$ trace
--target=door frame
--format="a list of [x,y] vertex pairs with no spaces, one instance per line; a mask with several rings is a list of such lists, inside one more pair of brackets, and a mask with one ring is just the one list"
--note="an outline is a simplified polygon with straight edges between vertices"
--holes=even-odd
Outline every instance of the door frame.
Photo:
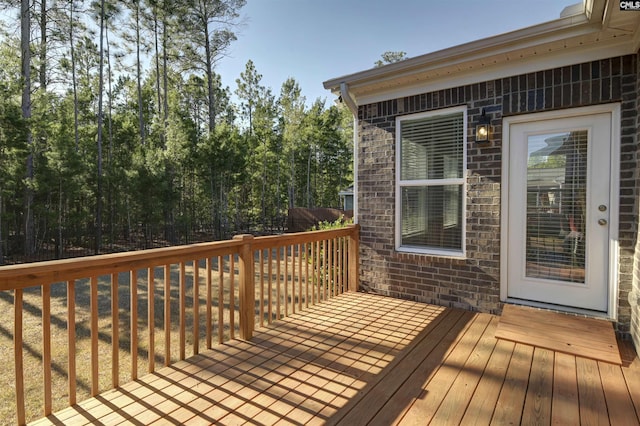
[[[619,103],[614,103],[552,111],[518,115],[503,118],[502,136],[501,215],[500,284],[500,301],[506,303],[514,303],[584,314],[616,320],[618,313],[618,255],[620,172],[620,137],[621,115]],[[528,123],[553,119],[570,118],[594,114],[610,114],[611,120],[611,145],[610,190],[609,199],[610,213],[608,291],[608,307],[606,312],[600,312],[519,299],[508,298],[508,277],[509,245],[508,241],[509,209],[508,197],[509,191],[510,145],[510,126],[514,124]]]

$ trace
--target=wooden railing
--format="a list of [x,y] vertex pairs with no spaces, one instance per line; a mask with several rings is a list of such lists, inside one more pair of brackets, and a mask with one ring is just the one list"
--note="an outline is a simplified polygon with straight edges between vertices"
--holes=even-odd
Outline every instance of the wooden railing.
[[[347,291],[356,291],[358,286],[358,225],[351,225],[344,228],[265,237],[242,235],[226,241],[4,267],[0,268],[0,303],[14,306],[0,306],[0,321],[13,320],[12,336],[14,368],[2,371],[12,363],[0,358],[0,371],[4,377],[13,376],[15,389],[15,422],[25,424],[28,419],[45,415],[136,378],[141,374],[155,372],[157,363],[166,366],[220,343],[237,338],[250,339],[255,329]],[[33,401],[41,401],[42,411],[34,413]],[[5,412],[0,419],[3,424],[10,422]]]

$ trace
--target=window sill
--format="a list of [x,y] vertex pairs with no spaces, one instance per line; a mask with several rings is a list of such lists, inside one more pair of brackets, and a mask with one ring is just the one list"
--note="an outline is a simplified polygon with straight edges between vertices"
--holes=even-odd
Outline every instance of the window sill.
[[396,247],[396,251],[401,254],[410,254],[423,256],[427,256],[437,258],[444,258],[456,260],[466,260],[466,255],[464,251],[442,250],[427,249],[423,248],[407,246],[399,246],[401,247]]

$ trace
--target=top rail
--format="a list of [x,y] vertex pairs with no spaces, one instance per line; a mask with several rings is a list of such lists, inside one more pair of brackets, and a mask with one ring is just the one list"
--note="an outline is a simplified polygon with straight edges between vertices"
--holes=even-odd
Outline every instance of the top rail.
[[286,245],[290,245],[315,242],[329,239],[352,236],[356,225],[352,225],[347,227],[330,230],[311,231],[279,235],[259,237],[255,237],[252,242],[252,248],[255,250],[267,249],[271,247]]
[[243,242],[234,240],[216,242],[202,243],[185,246],[160,248],[133,252],[127,252],[40,262],[34,263],[4,266],[0,268],[0,291],[7,290],[22,289],[30,287],[40,286],[44,283],[53,283],[88,277],[89,276],[107,274],[127,271],[135,269],[158,266],[188,260],[210,256],[216,256],[231,253],[238,253]]
[[[123,272],[139,268],[153,267],[198,258],[210,257],[232,253],[239,254],[244,240],[230,240],[195,244],[184,246],[159,248],[133,252],[127,252],[14,265],[0,267],[0,291],[6,290],[23,289],[31,287],[40,286],[44,283],[53,283],[82,278],[89,276]],[[253,250],[267,249],[271,247],[315,242],[320,240],[350,236],[353,232],[352,226],[333,230],[326,230],[303,232],[272,236],[256,237],[251,240],[251,246]]]

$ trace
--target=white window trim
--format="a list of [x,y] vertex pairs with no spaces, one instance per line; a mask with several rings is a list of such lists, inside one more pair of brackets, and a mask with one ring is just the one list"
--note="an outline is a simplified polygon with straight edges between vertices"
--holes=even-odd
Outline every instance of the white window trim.
[[[466,221],[467,167],[467,107],[465,105],[456,107],[442,109],[400,116],[396,117],[395,130],[396,128],[395,147],[396,162],[395,185],[395,249],[399,252],[403,252],[453,258],[466,258]],[[462,178],[453,179],[431,180],[414,180],[402,182],[400,178],[401,148],[401,125],[402,121],[419,119],[432,117],[440,115],[446,115],[463,112],[463,167]],[[402,210],[401,187],[422,186],[437,182],[440,184],[461,184],[462,192],[462,223],[461,250],[449,250],[429,248],[421,248],[413,246],[404,246],[401,244],[402,238]]]

